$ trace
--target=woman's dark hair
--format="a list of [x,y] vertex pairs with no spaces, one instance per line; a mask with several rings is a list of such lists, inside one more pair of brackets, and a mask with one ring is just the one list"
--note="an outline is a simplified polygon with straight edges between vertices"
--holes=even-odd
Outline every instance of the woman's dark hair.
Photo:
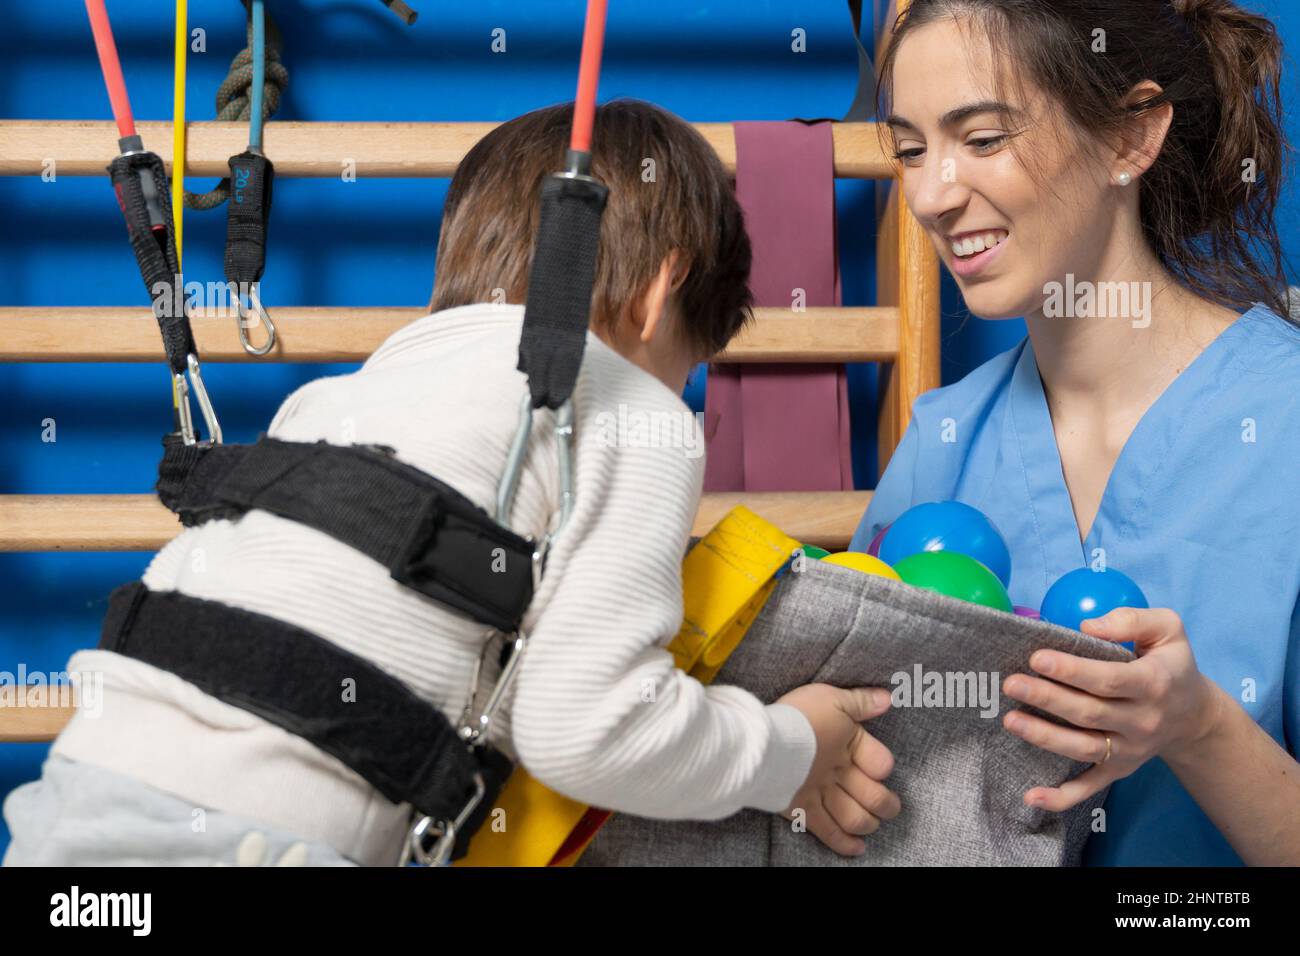
[[[1259,300],[1288,318],[1288,303],[1282,249],[1273,218],[1290,152],[1282,130],[1280,85],[1282,45],[1273,23],[1226,0],[913,0],[896,21],[892,39],[881,58],[876,110],[892,98],[892,69],[901,41],[917,27],[943,19],[972,23],[988,38],[996,61],[1006,57],[1051,98],[1078,131],[1118,138],[1136,111],[1171,102],[1173,119],[1157,160],[1139,179],[1141,229],[1164,265],[1189,290],[1216,303],[1240,310]],[[1154,81],[1163,91],[1135,107],[1124,100],[1142,80]]]
[[[702,361],[712,358],[752,319],[749,279],[752,254],[734,184],[714,149],[688,122],[648,102],[622,98],[597,107],[592,142],[592,174],[610,189],[602,221],[592,304],[593,327],[611,328],[634,297],[644,293],[670,251],[678,250],[689,273],[674,293],[686,346]],[[493,300],[496,295],[511,303],[525,302],[538,222],[540,185],[546,176],[562,169],[572,125],[573,104],[538,109],[495,127],[468,152],[452,177],[444,207],[430,311]]]

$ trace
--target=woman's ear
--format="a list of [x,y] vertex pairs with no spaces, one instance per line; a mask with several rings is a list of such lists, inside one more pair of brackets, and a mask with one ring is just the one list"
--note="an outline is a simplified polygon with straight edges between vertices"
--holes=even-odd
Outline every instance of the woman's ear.
[[1173,117],[1173,106],[1168,100],[1149,106],[1142,105],[1163,94],[1163,88],[1153,81],[1145,80],[1132,87],[1124,102],[1131,116],[1122,134],[1122,139],[1116,154],[1112,176],[1125,172],[1134,177],[1146,172],[1155,162],[1165,142]]

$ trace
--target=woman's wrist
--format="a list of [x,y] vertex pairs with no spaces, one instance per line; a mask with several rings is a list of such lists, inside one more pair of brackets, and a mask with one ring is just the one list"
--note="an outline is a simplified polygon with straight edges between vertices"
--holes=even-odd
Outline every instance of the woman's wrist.
[[1158,755],[1176,772],[1193,761],[1204,758],[1207,751],[1226,728],[1228,715],[1232,702],[1218,686],[1206,676],[1200,675],[1204,691],[1196,708],[1198,719],[1190,733],[1170,744]]

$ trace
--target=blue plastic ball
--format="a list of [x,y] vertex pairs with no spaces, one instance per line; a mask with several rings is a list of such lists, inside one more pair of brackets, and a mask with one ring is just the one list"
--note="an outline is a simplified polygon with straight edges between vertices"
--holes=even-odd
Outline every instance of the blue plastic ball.
[[939,501],[920,504],[907,510],[894,521],[881,541],[879,557],[891,566],[912,555],[928,551],[953,551],[976,559],[994,573],[1005,587],[1009,586],[1011,575],[1011,556],[1005,540],[990,519],[977,509],[958,501]]
[[1085,567],[1067,573],[1057,580],[1046,593],[1040,609],[1042,619],[1067,628],[1077,630],[1083,620],[1100,617],[1119,607],[1149,608],[1148,601],[1139,586],[1128,576],[1114,569],[1095,570]]

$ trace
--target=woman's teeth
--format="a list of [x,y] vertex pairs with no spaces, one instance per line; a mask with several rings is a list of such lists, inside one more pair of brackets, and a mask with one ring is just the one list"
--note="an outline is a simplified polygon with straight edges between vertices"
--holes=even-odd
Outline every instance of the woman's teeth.
[[952,250],[955,256],[962,258],[969,257],[991,249],[1005,239],[1009,234],[1004,230],[995,230],[984,234],[973,235],[951,243]]

